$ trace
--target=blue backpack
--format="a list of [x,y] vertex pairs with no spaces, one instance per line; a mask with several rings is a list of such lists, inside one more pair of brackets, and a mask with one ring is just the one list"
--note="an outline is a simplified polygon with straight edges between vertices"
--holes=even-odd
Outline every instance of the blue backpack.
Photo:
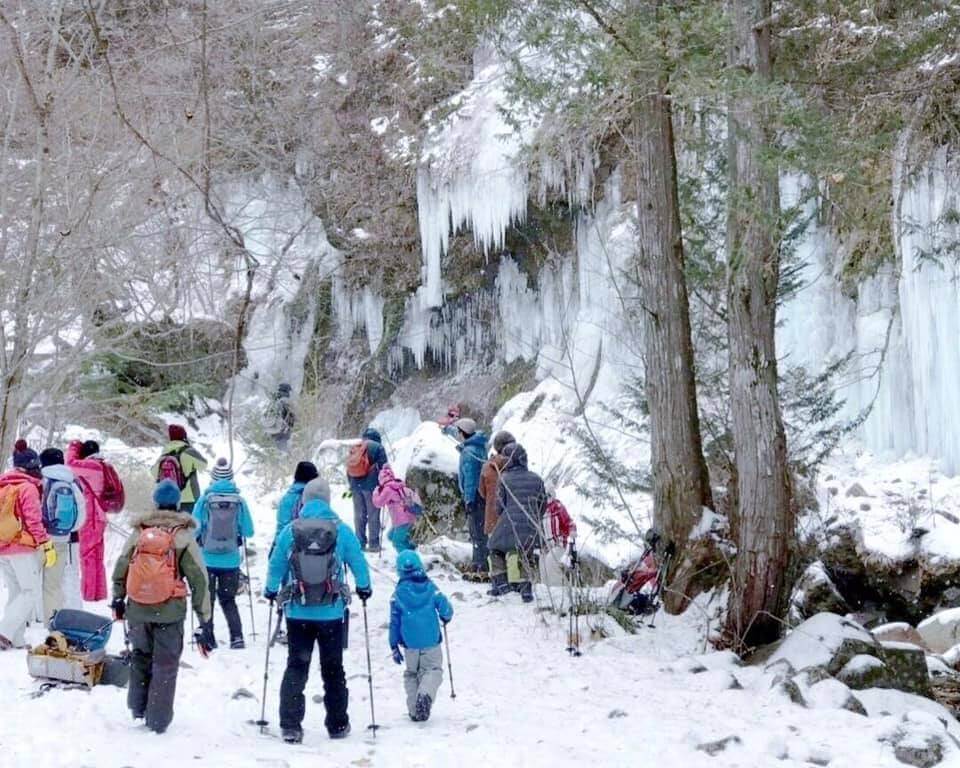
[[42,522],[49,535],[58,537],[67,536],[78,528],[80,513],[72,483],[59,479],[48,479],[45,483],[42,510]]

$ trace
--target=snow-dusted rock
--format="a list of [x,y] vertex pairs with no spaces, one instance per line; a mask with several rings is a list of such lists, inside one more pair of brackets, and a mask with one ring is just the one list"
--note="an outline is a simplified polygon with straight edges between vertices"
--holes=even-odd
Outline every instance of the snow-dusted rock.
[[852,689],[859,690],[877,687],[890,687],[888,682],[890,675],[889,669],[882,660],[873,655],[861,654],[852,658],[837,674],[837,678]]
[[882,642],[886,641],[907,643],[915,645],[924,650],[930,650],[922,636],[917,629],[905,622],[895,622],[886,624],[873,628],[871,631],[875,638]]
[[875,638],[862,626],[835,614],[821,613],[805,621],[790,632],[770,658],[771,665],[783,660],[788,661],[795,670],[815,666],[823,666],[832,674],[838,672],[850,659],[859,654],[879,655],[880,647]]
[[917,630],[929,649],[935,653],[944,653],[960,643],[960,608],[952,608],[935,614],[919,624]]
[[850,609],[827,572],[822,562],[818,560],[810,564],[795,584],[790,598],[789,617],[791,624],[797,624],[819,613],[827,613],[846,614]]
[[832,678],[828,678],[815,683],[804,694],[809,707],[821,709],[827,708],[832,709],[842,709],[866,716],[867,712],[864,706],[853,694],[848,686],[838,680]]
[[926,655],[923,650],[911,644],[891,642],[881,642],[881,652],[880,656],[890,672],[890,686],[900,690],[928,697],[932,696],[930,687],[929,676],[926,660]]

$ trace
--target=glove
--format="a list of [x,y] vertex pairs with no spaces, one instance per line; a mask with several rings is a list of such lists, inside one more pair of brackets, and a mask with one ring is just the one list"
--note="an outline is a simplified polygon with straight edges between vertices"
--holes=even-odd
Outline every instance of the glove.
[[57,562],[57,553],[52,541],[48,541],[42,546],[44,557],[44,568],[51,568],[55,566]]
[[369,587],[357,587],[356,592],[362,603],[366,603],[372,595],[372,589]]
[[214,649],[218,646],[213,633],[212,622],[201,624],[194,634],[194,640],[202,657],[207,658]]
[[271,603],[271,604],[275,602],[278,596],[278,592],[274,590],[264,589],[262,593],[263,597]]
[[404,657],[399,647],[392,648],[392,656],[393,660],[397,665],[401,665],[404,661]]
[[114,621],[123,621],[125,616],[126,602],[124,598],[117,597],[112,601],[111,605]]

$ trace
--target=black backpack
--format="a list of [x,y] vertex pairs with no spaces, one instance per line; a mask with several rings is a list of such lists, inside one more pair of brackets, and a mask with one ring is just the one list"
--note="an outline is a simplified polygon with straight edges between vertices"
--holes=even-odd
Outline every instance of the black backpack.
[[293,543],[290,558],[294,592],[293,599],[306,606],[332,605],[346,592],[341,561],[336,553],[339,521],[310,518],[299,518],[292,523]]

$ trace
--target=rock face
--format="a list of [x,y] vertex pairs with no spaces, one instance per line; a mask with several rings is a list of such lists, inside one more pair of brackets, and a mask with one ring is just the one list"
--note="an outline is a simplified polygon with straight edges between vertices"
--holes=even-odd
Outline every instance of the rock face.
[[945,653],[953,647],[960,644],[960,607],[939,612],[920,623],[917,628],[917,632],[930,650],[935,653]]
[[880,657],[888,669],[890,674],[888,687],[927,697],[932,697],[932,693],[929,680],[929,674],[924,651],[917,647],[906,643],[882,642]]
[[798,624],[820,612],[847,614],[851,608],[844,599],[828,574],[822,562],[818,560],[809,565],[795,585],[790,600],[789,617],[791,624]]
[[[460,537],[468,536],[468,527],[464,508],[460,495],[457,478],[441,471],[424,466],[416,466],[408,469],[405,482],[418,492],[423,503],[425,521],[418,524],[418,535],[422,533]],[[423,526],[422,532],[419,526]]]

